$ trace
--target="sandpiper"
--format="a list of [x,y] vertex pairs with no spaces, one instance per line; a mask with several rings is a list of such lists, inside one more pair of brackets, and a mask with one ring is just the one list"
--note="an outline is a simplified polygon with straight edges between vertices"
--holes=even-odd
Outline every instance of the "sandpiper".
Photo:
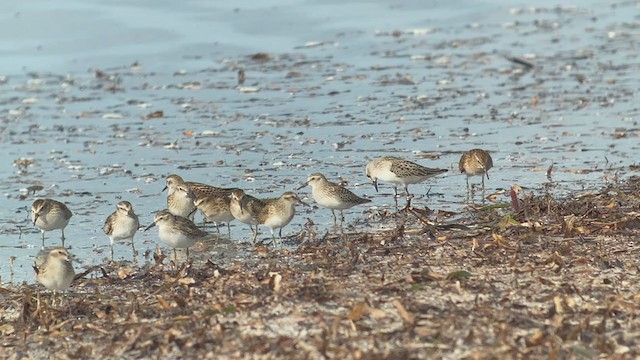
[[43,250],[36,258],[36,262],[33,267],[36,274],[37,281],[48,289],[53,290],[65,290],[70,286],[75,276],[75,272],[71,262],[71,258],[67,250],[62,247],[56,247],[51,249]]
[[219,223],[223,222],[227,224],[228,231],[230,235],[230,227],[229,222],[235,219],[230,210],[230,196],[226,195],[219,195],[212,194],[198,198],[195,200],[194,204],[202,213],[206,222],[213,222],[219,235],[220,236]]
[[471,189],[469,181],[469,177],[479,175],[482,177],[482,190],[484,191],[485,187],[484,176],[489,180],[488,171],[493,167],[493,162],[491,156],[487,151],[480,149],[472,149],[461,156],[459,163],[459,171],[466,174],[467,189]]
[[[187,217],[193,220],[196,208],[194,202],[198,199],[209,196],[228,196],[233,189],[234,188],[221,188],[201,183],[184,181],[183,178],[176,174],[172,174],[166,177],[166,185],[163,191],[168,189],[168,209],[175,215]],[[172,195],[177,192],[180,186],[188,190],[188,195],[180,194]]]
[[321,206],[331,209],[334,221],[335,224],[337,221],[335,210],[339,210],[341,217],[341,223],[344,219],[343,210],[362,204],[370,202],[371,200],[359,197],[349,190],[337,184],[328,181],[324,175],[320,173],[314,173],[309,176],[306,182],[312,189],[312,195],[315,201]]
[[33,202],[31,212],[32,210],[32,222],[42,231],[42,246],[44,249],[44,232],[61,228],[62,234],[62,244],[64,247],[64,242],[65,238],[64,233],[64,228],[68,225],[69,221],[72,216],[72,212],[68,209],[66,205],[58,201],[51,199],[38,199]]
[[273,244],[276,245],[276,239],[274,233],[274,229],[279,229],[279,237],[282,238],[282,228],[291,222],[295,214],[295,206],[298,204],[304,204],[294,192],[289,191],[284,193],[276,200],[266,203],[257,215],[258,223],[266,225],[270,229],[272,236]]
[[255,242],[257,235],[257,229],[259,222],[257,218],[260,212],[267,202],[275,201],[274,199],[262,200],[247,194],[241,189],[236,189],[231,192],[230,203],[230,210],[233,216],[239,221],[249,225],[253,234],[253,241]]
[[177,261],[177,257],[176,248],[185,248],[187,253],[187,258],[189,255],[188,249],[198,241],[209,235],[204,231],[200,230],[192,221],[184,217],[174,215],[167,210],[162,210],[155,215],[154,222],[145,228],[145,231],[157,225],[159,229],[159,239],[174,249],[174,257]]
[[196,198],[199,198],[211,194],[229,194],[235,188],[223,188],[210,185],[202,183],[194,182],[188,182],[183,180],[183,178],[176,174],[172,174],[166,177],[166,185],[163,191],[169,189],[169,193],[171,193],[173,188],[179,184],[183,184],[190,188],[194,194]]
[[397,185],[403,185],[407,198],[407,207],[410,207],[410,201],[413,196],[408,192],[408,185],[419,183],[429,178],[448,171],[447,169],[428,168],[413,162],[397,157],[383,157],[370,161],[366,167],[366,176],[371,179],[377,192],[378,190],[378,180],[380,180],[393,183],[396,198],[398,196]]
[[195,211],[197,209],[194,202],[196,198],[195,195],[187,185],[183,184],[178,184],[170,188],[167,198],[167,209],[174,215],[179,216],[193,220]]
[[137,215],[135,214],[131,203],[127,201],[121,201],[116,206],[116,211],[107,217],[103,226],[103,231],[110,238],[111,252],[111,259],[114,260],[114,242],[118,240],[131,239],[131,242],[134,256],[135,258],[135,249],[133,239],[139,227],[139,220]]

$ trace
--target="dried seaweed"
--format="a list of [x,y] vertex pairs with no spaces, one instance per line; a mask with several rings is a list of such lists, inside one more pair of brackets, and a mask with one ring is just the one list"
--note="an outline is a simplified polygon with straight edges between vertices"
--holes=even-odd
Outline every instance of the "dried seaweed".
[[[473,208],[456,226],[430,225],[407,213],[396,231],[327,235],[324,240],[303,241],[295,251],[256,249],[256,259],[219,265],[210,260],[185,263],[178,267],[158,263],[141,267],[105,266],[79,276],[69,292],[57,304],[52,295],[32,285],[2,290],[4,309],[2,330],[4,354],[54,354],[58,357],[136,358],[141,357],[228,357],[258,356],[289,358],[341,357],[350,358],[424,358],[428,357],[487,358],[638,356],[640,336],[637,326],[640,303],[637,212],[640,207],[640,178],[633,177],[629,181],[597,191],[564,199],[528,194],[519,213],[509,213],[502,207]],[[429,225],[435,239],[419,230]]]

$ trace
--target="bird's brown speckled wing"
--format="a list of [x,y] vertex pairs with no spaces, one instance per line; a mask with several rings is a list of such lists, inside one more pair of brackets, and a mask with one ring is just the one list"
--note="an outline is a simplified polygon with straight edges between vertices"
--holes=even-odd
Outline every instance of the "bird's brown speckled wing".
[[113,213],[107,217],[103,226],[103,230],[105,234],[110,235],[112,234],[113,230],[113,229],[112,225],[115,220],[116,215],[117,214]]
[[446,169],[442,169],[430,168],[405,160],[399,161],[394,161],[389,170],[401,178],[406,177],[414,176],[431,177],[449,171]]
[[468,161],[469,157],[469,153],[467,152],[461,156],[458,166],[459,164],[459,170],[461,173],[465,173],[465,163]]
[[183,230],[189,236],[195,238],[204,237],[210,234],[200,229],[190,220],[176,215],[175,220],[179,228]]
[[326,187],[324,191],[330,196],[334,196],[340,199],[345,202],[349,203],[360,204],[366,203],[372,200],[364,198],[358,196],[349,190],[343,187],[333,183],[329,183],[332,185]]
[[211,195],[219,195],[217,196],[225,195],[229,195],[236,188],[224,188],[216,187],[211,185],[200,183],[190,182],[185,183],[190,187],[193,193],[195,194],[196,198],[199,198]]
[[66,220],[69,220],[72,216],[73,215],[72,213],[65,204],[59,202],[59,206],[63,213]]
[[249,212],[249,214],[253,214],[257,215],[264,207],[267,203],[269,201],[265,201],[249,195],[245,195],[243,199],[243,209],[247,209],[245,210]]

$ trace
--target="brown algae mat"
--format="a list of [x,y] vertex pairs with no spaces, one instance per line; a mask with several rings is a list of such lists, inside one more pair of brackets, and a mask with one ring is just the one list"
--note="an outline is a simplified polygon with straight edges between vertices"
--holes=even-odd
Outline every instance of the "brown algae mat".
[[159,253],[151,264],[136,268],[130,264],[107,264],[78,275],[67,296],[54,296],[37,285],[1,288],[2,308],[0,328],[2,358],[295,358],[394,359],[417,358],[633,358],[640,355],[640,287],[639,244],[640,178],[636,177],[597,191],[577,193],[565,198],[517,192],[517,202],[487,205],[470,205],[463,215],[443,221],[419,208],[370,220],[389,222],[389,230],[355,233],[315,234],[311,222],[299,237],[300,245],[286,249],[247,246],[252,256],[220,265],[209,258],[176,265]]

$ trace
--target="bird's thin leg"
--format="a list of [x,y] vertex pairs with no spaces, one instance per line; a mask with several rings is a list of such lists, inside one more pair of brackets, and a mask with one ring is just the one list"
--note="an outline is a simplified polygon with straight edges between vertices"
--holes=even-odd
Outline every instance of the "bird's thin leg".
[[213,223],[215,224],[218,236],[220,237],[221,234],[220,231],[219,227],[218,222]]
[[134,260],[135,262],[135,258],[137,254],[136,252],[135,245],[133,237],[131,239],[132,252]]
[[332,209],[331,209],[333,217],[334,225],[336,225],[337,221],[336,214],[335,216],[335,211]]
[[405,209],[409,209],[411,206],[411,201],[413,197],[413,196],[408,190],[408,185],[409,184],[405,185],[406,199],[407,200],[406,204]]
[[255,225],[255,230],[254,230],[252,225],[250,225],[250,227],[253,233],[253,243],[255,244],[257,239],[258,233],[258,225]]
[[44,250],[45,244],[45,240],[44,231],[41,231],[42,235],[42,247]]
[[279,238],[282,239],[282,226],[279,230]]
[[341,221],[341,225],[343,223],[345,219],[344,217],[343,210],[340,210]]
[[62,229],[61,231],[62,233],[62,238],[61,236],[62,243],[63,248],[64,246],[65,237],[64,233],[64,229]]
[[485,189],[484,174],[482,177],[482,201],[484,204],[485,200]]
[[231,238],[230,222],[227,222],[228,234],[229,238]]
[[402,209],[402,211],[406,211],[410,209],[411,207],[411,198],[407,197],[406,202],[406,204],[404,209]]
[[111,251],[111,260],[113,263],[114,259],[114,244],[112,240],[110,245]]
[[271,230],[272,240],[272,245],[275,246],[276,246],[277,243],[274,231],[272,230],[274,229],[269,229]]
[[398,196],[398,193],[397,186],[394,185],[394,195],[397,199]]

